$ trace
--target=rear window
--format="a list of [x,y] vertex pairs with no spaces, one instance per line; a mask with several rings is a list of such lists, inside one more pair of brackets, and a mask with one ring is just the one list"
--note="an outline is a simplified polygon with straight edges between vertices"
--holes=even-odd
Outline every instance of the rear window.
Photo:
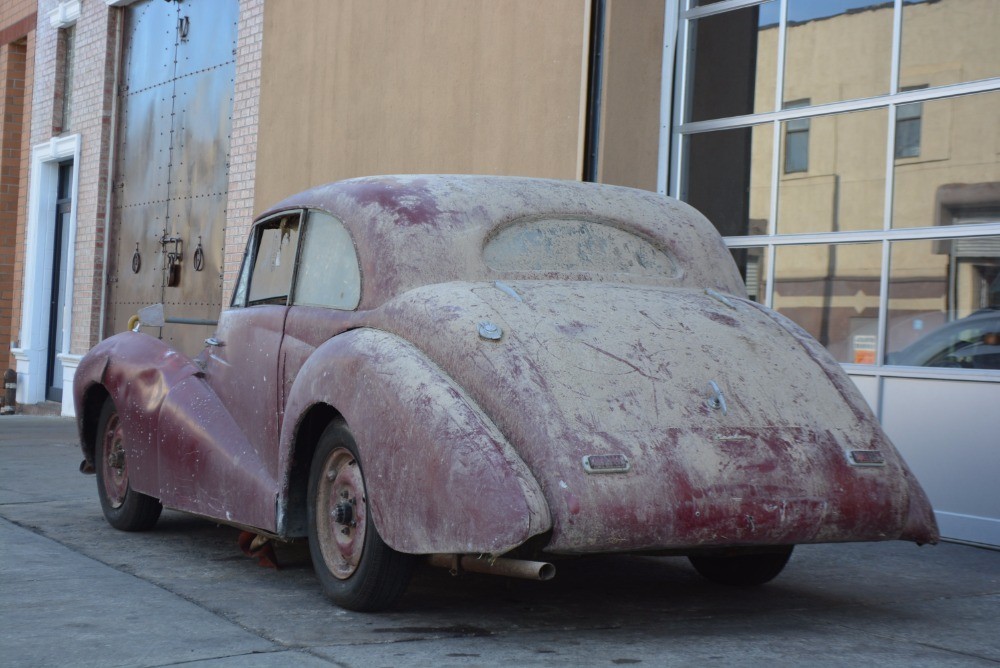
[[502,229],[489,240],[484,249],[484,259],[488,266],[498,271],[517,272],[627,274],[641,276],[675,276],[677,272],[675,264],[667,254],[645,239],[606,223],[591,220],[546,218],[518,222]]

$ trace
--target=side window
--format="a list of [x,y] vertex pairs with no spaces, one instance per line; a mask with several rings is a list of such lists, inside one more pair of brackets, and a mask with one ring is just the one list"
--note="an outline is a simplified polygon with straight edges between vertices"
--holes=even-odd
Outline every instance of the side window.
[[249,238],[242,262],[240,272],[234,290],[230,305],[233,307],[242,307],[246,306],[247,292],[251,264],[250,259],[254,257],[254,253],[256,246],[256,234],[252,234]]
[[248,255],[248,260],[245,264],[252,264],[247,291],[247,301],[248,305],[263,304],[286,304],[290,291],[297,250],[300,222],[300,213],[282,216],[260,224],[256,231],[255,253]]
[[310,211],[306,222],[293,303],[301,305],[319,306],[344,310],[354,310],[360,302],[361,286],[360,268],[354,244],[349,232],[339,220],[324,212]]

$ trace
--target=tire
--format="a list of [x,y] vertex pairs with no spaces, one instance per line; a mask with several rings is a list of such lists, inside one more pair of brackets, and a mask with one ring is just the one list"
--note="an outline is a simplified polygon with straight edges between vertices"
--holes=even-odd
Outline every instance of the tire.
[[157,499],[130,489],[128,477],[128,463],[123,445],[124,438],[121,420],[113,400],[109,397],[104,403],[97,425],[97,441],[95,445],[95,463],[98,493],[104,515],[109,524],[117,529],[125,531],[144,531],[153,527],[161,514],[162,506]]
[[689,560],[699,574],[715,583],[732,586],[756,586],[769,582],[782,572],[790,557],[794,546],[787,546],[764,552],[735,553],[722,555],[706,555],[690,556]]
[[311,465],[308,489],[308,525],[310,553],[315,571],[325,594],[340,607],[357,611],[377,611],[391,607],[404,592],[409,582],[415,560],[414,556],[395,551],[384,543],[369,515],[363,470],[354,439],[346,425],[341,422],[332,422],[320,437]]

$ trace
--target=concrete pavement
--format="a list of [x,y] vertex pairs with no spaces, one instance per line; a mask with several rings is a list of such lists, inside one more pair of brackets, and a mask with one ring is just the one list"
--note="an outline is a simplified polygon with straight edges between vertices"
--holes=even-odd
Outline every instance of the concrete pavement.
[[905,543],[799,546],[785,572],[770,585],[748,591],[715,586],[696,575],[684,559],[620,557],[559,562],[557,579],[547,583],[513,581],[485,576],[450,577],[445,571],[421,568],[398,610],[375,615],[341,611],[321,597],[303,545],[279,546],[280,571],[262,568],[238,552],[235,530],[168,510],[153,531],[136,534],[118,532],[103,522],[92,477],[77,473],[80,456],[72,420],[7,415],[0,418],[0,665],[11,666],[163,666],[184,664],[222,666],[461,666],[772,665],[987,666],[1000,664],[1000,552],[953,544],[919,548]]

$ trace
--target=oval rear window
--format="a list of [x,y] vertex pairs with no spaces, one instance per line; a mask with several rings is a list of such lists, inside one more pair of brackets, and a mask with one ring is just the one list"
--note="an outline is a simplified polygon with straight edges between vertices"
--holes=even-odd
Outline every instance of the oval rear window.
[[670,257],[645,239],[611,225],[589,220],[573,219],[537,219],[515,223],[502,229],[488,241],[483,251],[485,263],[494,270],[512,272],[612,273],[645,276],[676,276],[676,267]]

